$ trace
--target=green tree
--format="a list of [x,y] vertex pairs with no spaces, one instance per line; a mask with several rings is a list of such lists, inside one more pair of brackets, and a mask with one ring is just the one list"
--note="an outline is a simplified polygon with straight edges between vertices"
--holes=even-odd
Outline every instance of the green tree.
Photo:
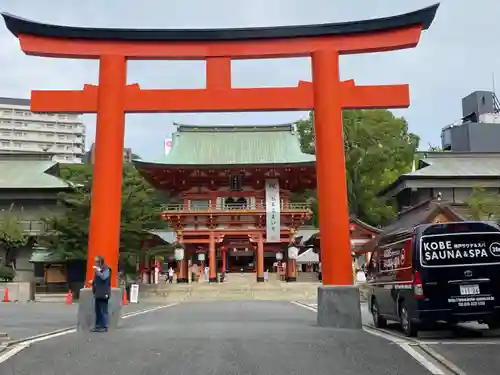
[[0,268],[2,268],[2,274],[0,277],[4,279],[13,278],[15,274],[16,264],[16,260],[19,249],[33,245],[33,239],[26,234],[23,229],[18,216],[14,212],[14,205],[12,204],[9,209],[9,211],[5,213],[0,221],[0,248],[3,252],[2,263],[0,264]]
[[500,198],[499,194],[495,192],[489,191],[483,187],[474,187],[472,192],[468,198],[465,201],[468,207],[468,211],[473,220],[500,220]]
[[[61,199],[68,206],[65,216],[46,218],[47,222],[55,229],[55,235],[48,239],[47,246],[59,255],[66,259],[86,259],[88,251],[88,241],[91,200],[92,165],[69,165],[61,167],[61,176],[74,184],[75,188],[72,193],[62,195]],[[122,262],[135,262],[137,254],[141,247],[142,240],[147,230],[165,227],[165,223],[160,217],[162,200],[157,193],[140,175],[133,165],[128,163],[124,166],[122,192],[122,208],[120,232],[120,254]]]
[[[346,167],[346,177],[348,188],[348,197],[350,213],[373,225],[381,224],[395,214],[393,207],[379,200],[376,195],[382,188],[395,180],[400,174],[410,172],[419,141],[418,136],[409,132],[407,123],[404,118],[397,118],[389,110],[348,110],[343,112],[344,144]],[[303,152],[314,154],[314,117],[312,111],[308,119],[299,121],[295,124]]]

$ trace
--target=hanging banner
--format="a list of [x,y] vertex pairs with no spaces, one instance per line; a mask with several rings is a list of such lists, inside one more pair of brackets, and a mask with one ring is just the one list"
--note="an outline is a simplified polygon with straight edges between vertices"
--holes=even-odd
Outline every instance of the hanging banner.
[[266,179],[265,185],[266,201],[266,243],[280,243],[280,229],[281,225],[280,220],[280,195],[279,184],[278,179]]

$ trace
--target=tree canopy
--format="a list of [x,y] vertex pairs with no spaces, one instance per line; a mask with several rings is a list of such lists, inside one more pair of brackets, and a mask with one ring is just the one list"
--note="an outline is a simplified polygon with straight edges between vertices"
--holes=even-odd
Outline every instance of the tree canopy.
[[28,235],[26,235],[23,229],[18,216],[13,211],[14,207],[13,203],[8,211],[2,217],[0,224],[0,250],[3,250],[3,254],[1,266],[15,270],[17,253],[19,249],[27,246],[31,246],[33,241]]
[[491,191],[479,186],[474,188],[471,194],[465,201],[468,207],[468,212],[473,220],[500,220],[500,195],[496,192]]
[[[61,165],[61,177],[71,182],[75,185],[74,191],[68,194],[64,194],[60,197],[67,207],[66,214],[59,217],[52,217],[45,219],[55,230],[57,235],[48,238],[45,245],[65,259],[86,259],[88,250],[88,240],[90,213],[90,206],[92,175],[92,166],[81,164]],[[122,261],[135,256],[141,247],[141,243],[147,230],[161,228],[166,225],[160,216],[162,200],[158,194],[140,175],[131,163],[124,166],[122,192],[122,205],[120,241],[120,253]]]
[[[350,213],[372,225],[378,225],[390,218],[395,214],[394,208],[389,204],[378,199],[377,194],[384,187],[393,182],[399,175],[410,171],[419,142],[418,136],[409,132],[407,123],[405,119],[396,117],[389,110],[345,110],[343,114],[344,143],[346,166],[346,176],[348,188],[348,197]],[[315,150],[314,129],[314,116],[312,111],[307,119],[296,122],[296,127],[303,152],[314,154]]]

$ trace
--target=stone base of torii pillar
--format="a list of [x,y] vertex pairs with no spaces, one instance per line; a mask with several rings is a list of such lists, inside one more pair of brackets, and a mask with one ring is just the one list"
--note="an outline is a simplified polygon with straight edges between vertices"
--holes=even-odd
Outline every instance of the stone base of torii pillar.
[[358,286],[328,286],[322,285],[318,287],[317,304],[317,322],[319,326],[346,329],[362,329],[362,323],[360,301],[360,294]]

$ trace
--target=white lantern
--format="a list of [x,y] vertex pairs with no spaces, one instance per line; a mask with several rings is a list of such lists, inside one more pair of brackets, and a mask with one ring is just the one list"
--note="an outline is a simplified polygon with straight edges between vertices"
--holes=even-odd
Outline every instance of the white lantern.
[[203,253],[198,253],[198,260],[203,262],[204,260],[205,262],[205,254]]
[[294,246],[290,246],[289,248],[288,246],[288,258],[291,260],[296,260],[298,256],[299,250],[298,248]]
[[283,258],[283,253],[281,252],[277,252],[276,255],[276,260],[281,261]]
[[184,259],[184,249],[179,247],[180,248],[176,248],[174,253],[175,255],[175,259],[178,261],[180,261]]

